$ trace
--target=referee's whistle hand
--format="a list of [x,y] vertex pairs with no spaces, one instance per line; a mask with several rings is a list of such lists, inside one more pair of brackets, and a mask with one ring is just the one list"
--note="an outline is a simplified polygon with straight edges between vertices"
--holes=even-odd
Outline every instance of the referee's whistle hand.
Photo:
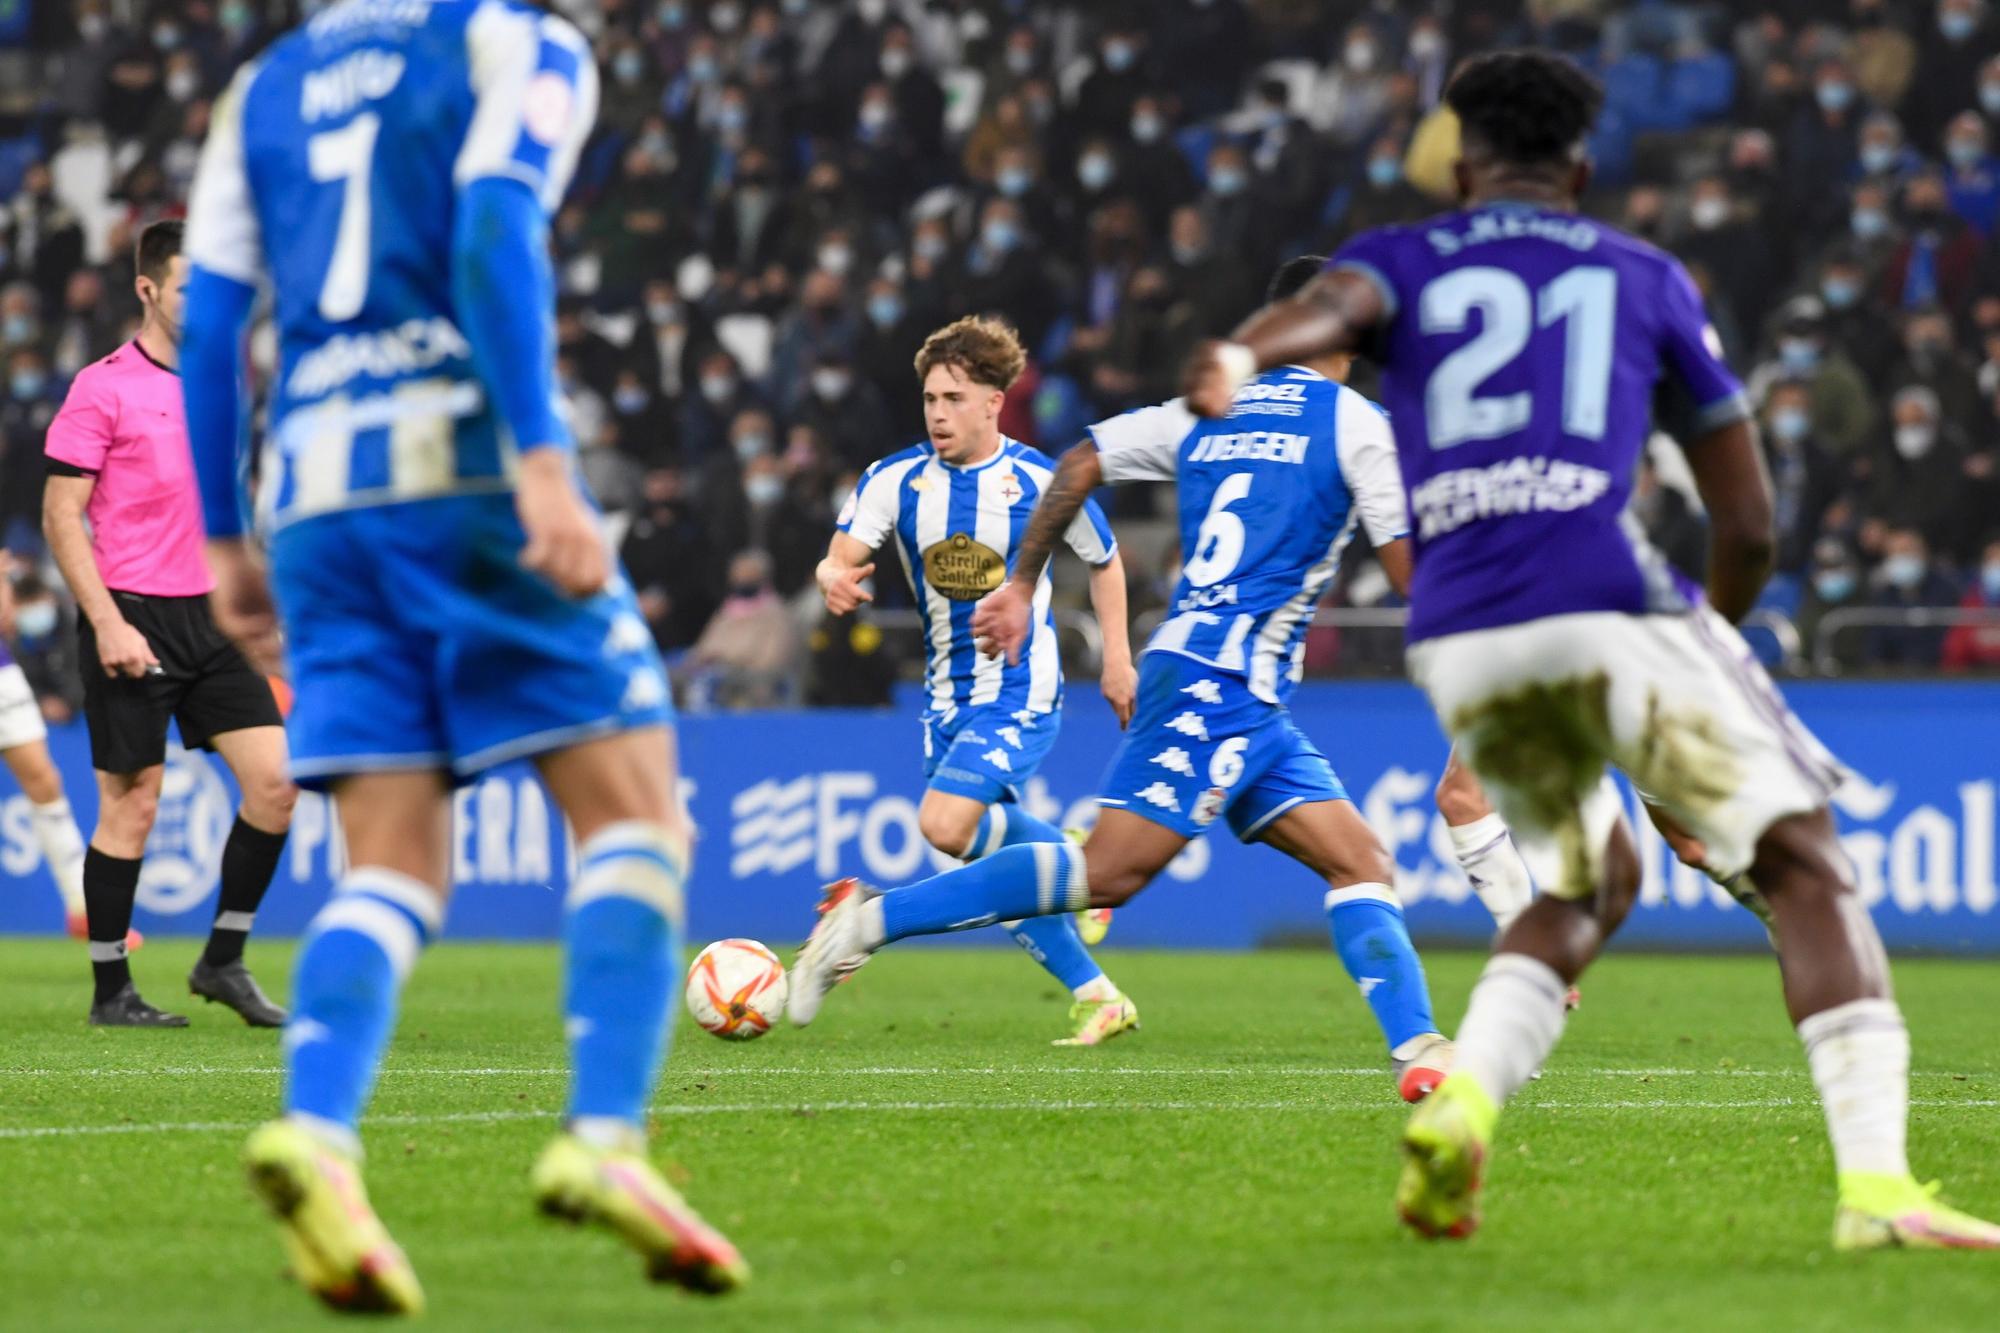
[[115,624],[98,629],[98,654],[107,676],[141,678],[161,668],[158,660],[142,634],[121,618]]

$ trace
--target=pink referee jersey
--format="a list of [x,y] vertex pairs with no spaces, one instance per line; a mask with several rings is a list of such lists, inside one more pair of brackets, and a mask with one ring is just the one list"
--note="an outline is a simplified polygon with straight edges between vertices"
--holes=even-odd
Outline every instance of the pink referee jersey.
[[214,586],[204,553],[205,532],[186,429],[179,375],[151,359],[134,340],[80,371],[46,434],[46,456],[96,476],[96,484],[85,512],[92,526],[94,556],[105,584],[114,590],[157,596],[205,596]]

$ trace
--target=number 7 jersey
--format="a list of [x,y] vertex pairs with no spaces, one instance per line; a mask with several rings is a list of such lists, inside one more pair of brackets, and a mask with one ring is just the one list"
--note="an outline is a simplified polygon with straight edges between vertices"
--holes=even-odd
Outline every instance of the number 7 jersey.
[[1175,480],[1184,567],[1166,618],[1145,649],[1188,657],[1245,680],[1252,695],[1268,704],[1282,704],[1299,677],[1305,632],[1358,523],[1377,547],[1406,534],[1405,500],[1388,420],[1367,398],[1309,369],[1291,365],[1266,372],[1239,390],[1228,416],[1213,421],[1196,418],[1181,400],[1129,412],[1091,427],[1105,482]]
[[1386,313],[1364,350],[1383,365],[1383,398],[1394,419],[1415,551],[1410,640],[1578,612],[1668,612],[1688,609],[1699,595],[1652,550],[1625,511],[1638,461],[1651,431],[1655,390],[1663,381],[1693,409],[1691,428],[1698,435],[1748,415],[1742,388],[1726,365],[1693,283],[1674,258],[1605,224],[1569,213],[1508,202],[1362,234],[1329,262],[1374,284]]
[[595,117],[598,79],[588,45],[568,22],[509,0],[338,0],[286,35],[239,72],[218,105],[190,201],[189,262],[250,286],[270,278],[281,365],[272,391],[258,506],[267,528],[328,511],[441,495],[510,490],[516,446],[486,398],[457,316],[451,260],[458,191],[475,180],[500,176],[527,184],[547,212],[558,204]]

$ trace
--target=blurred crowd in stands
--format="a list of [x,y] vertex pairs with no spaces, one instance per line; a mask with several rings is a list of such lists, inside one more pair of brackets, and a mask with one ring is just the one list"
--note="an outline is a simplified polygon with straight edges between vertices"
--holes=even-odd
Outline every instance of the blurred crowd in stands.
[[[1783,551],[1767,608],[1795,625],[1808,652],[1831,613],[1848,613],[1832,652],[1844,668],[2000,668],[2000,631],[1852,612],[2000,606],[2000,19],[1987,0],[1788,0],[1728,4],[1510,0],[583,0],[560,5],[594,42],[604,82],[599,124],[553,232],[560,281],[559,372],[590,481],[611,516],[657,635],[698,697],[731,703],[872,701],[908,666],[914,642],[892,663],[900,573],[883,566],[880,622],[824,623],[813,610],[811,571],[857,469],[923,435],[911,356],[927,330],[964,312],[1000,312],[1019,326],[1033,358],[1004,423],[1010,434],[1056,453],[1097,417],[1171,396],[1186,347],[1247,314],[1277,260],[1447,206],[1455,131],[1438,98],[1457,59],[1502,44],[1566,50],[1607,82],[1591,208],[1686,260],[1759,410],[1779,502]],[[142,222],[181,210],[211,104],[232,69],[295,19],[295,5],[264,0],[24,0],[0,19],[0,531],[24,570],[38,568],[41,435],[74,372],[127,334],[134,318],[127,240]],[[1138,609],[1158,605],[1175,572],[1162,497],[1145,491],[1116,498]],[[1634,501],[1673,559],[1699,571],[1704,522],[1669,446]],[[1359,559],[1334,596],[1360,606],[1388,600],[1386,582]],[[1339,670],[1345,650],[1328,630],[1312,661]]]

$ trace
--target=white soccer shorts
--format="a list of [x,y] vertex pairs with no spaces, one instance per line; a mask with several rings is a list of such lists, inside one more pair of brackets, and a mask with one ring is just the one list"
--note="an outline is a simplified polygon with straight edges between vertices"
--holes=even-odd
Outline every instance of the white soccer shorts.
[[47,739],[46,727],[37,701],[22,668],[17,664],[9,664],[0,668],[0,752]]
[[1709,865],[1721,880],[1749,868],[1758,839],[1776,820],[1824,807],[1842,778],[1841,767],[1792,714],[1739,633],[1705,605],[1683,614],[1577,613],[1429,639],[1410,649],[1411,672],[1524,850],[1536,842],[1553,842],[1555,856],[1536,848],[1538,862],[1554,861],[1561,873],[1539,880],[1543,890],[1574,898],[1590,895],[1599,881],[1605,840],[1621,809],[1603,773],[1612,764],[1706,844]]

